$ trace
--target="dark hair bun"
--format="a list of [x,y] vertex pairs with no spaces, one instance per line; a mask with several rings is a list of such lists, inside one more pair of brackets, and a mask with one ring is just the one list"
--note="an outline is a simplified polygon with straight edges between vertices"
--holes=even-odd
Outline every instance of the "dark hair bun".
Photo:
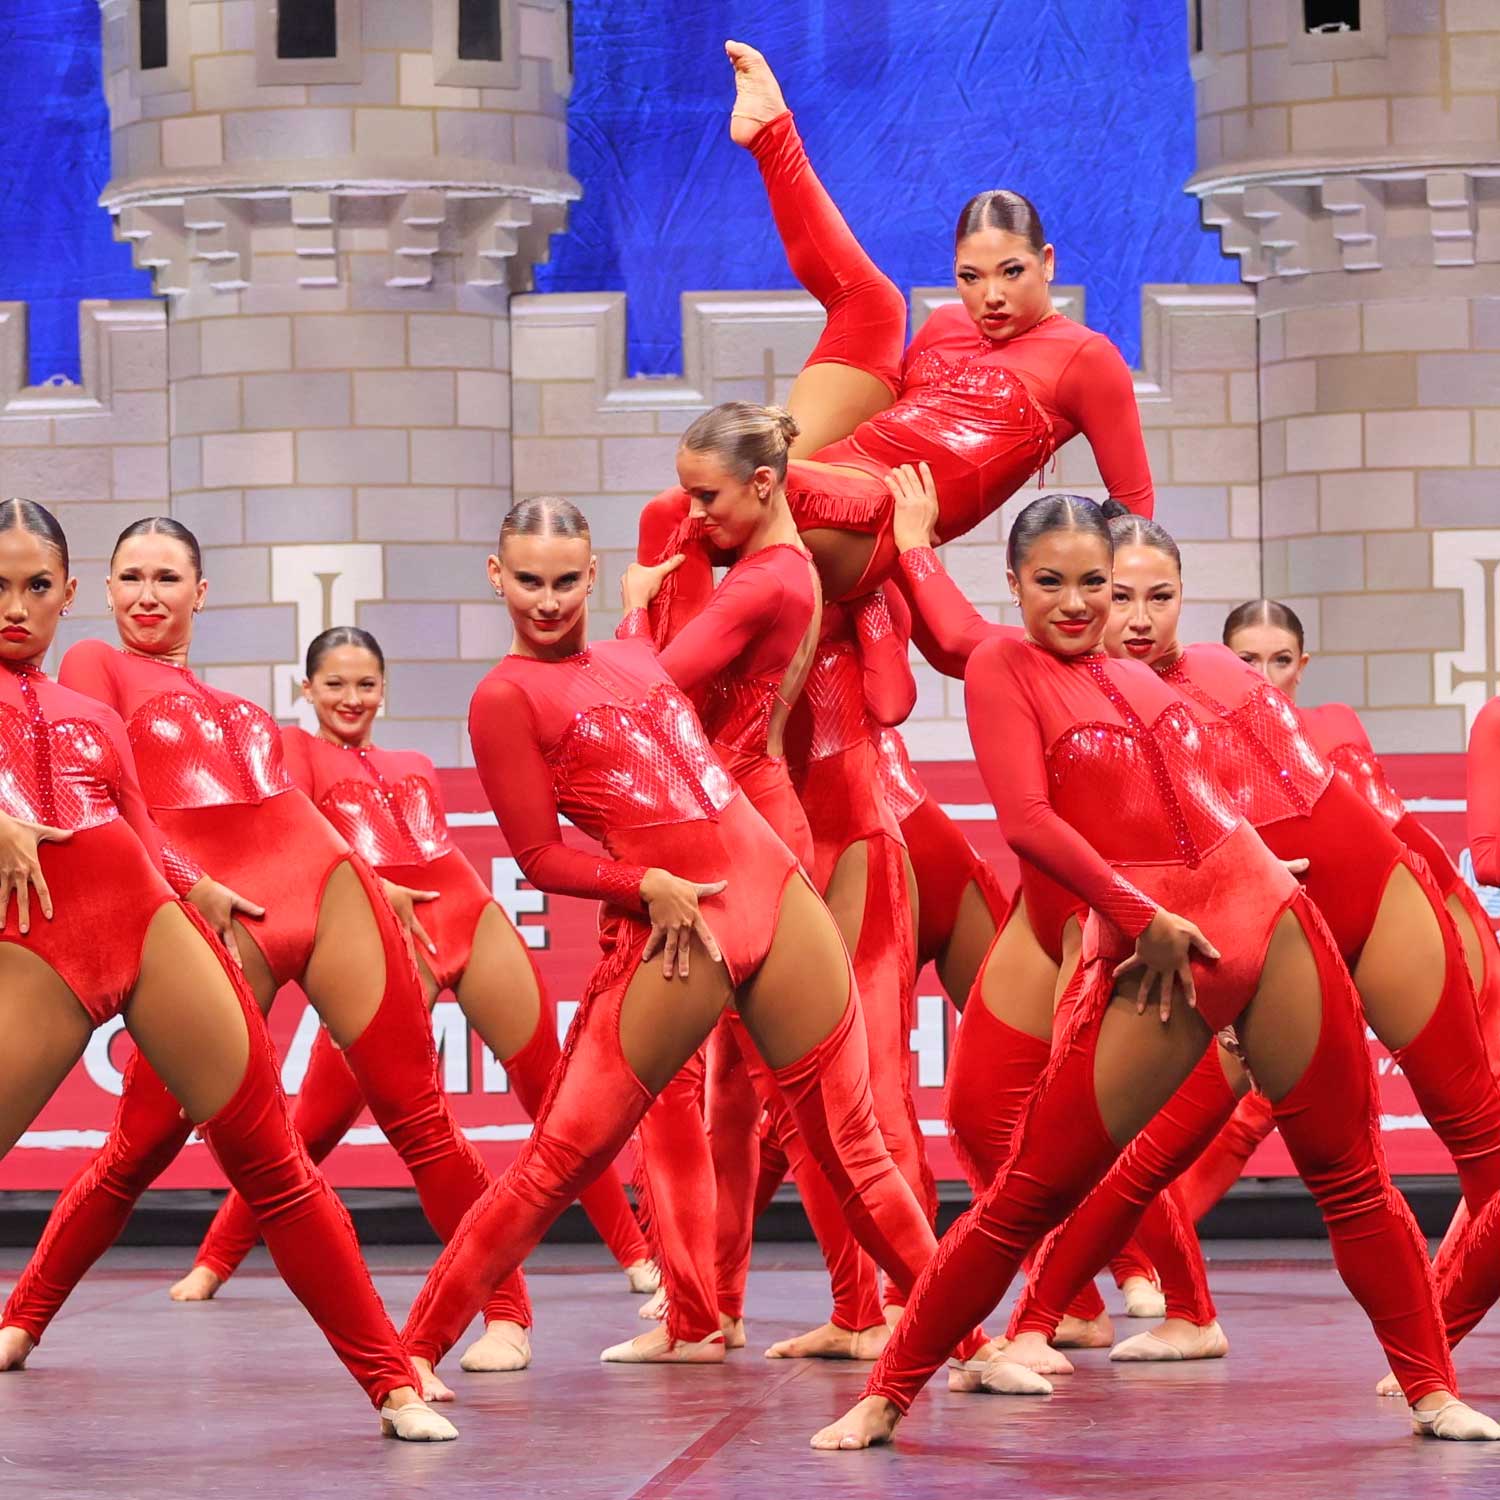
[[1127,506],[1111,497],[1100,503],[1099,509],[1107,521],[1127,517],[1133,514]]

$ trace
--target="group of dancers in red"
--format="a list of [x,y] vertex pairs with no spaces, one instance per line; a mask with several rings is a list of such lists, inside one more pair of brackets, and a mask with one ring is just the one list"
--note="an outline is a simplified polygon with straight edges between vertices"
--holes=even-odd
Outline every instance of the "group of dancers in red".
[[[438,1365],[482,1311],[464,1370],[523,1370],[533,1356],[523,1260],[570,1202],[581,1202],[656,1321],[605,1361],[710,1364],[741,1345],[753,1221],[791,1173],[830,1270],[829,1320],[768,1354],[874,1361],[863,1400],[811,1442],[851,1450],[884,1441],[940,1366],[958,1393],[1044,1394],[1070,1367],[1061,1348],[1114,1342],[1093,1277],[1107,1265],[1152,1329],[1113,1346],[1116,1360],[1220,1358],[1228,1350],[1193,1226],[1274,1127],[1323,1212],[1338,1271],[1367,1314],[1418,1433],[1500,1440],[1500,1425],[1460,1401],[1451,1350],[1500,1296],[1500,960],[1492,923],[1440,845],[1395,795],[1351,710],[1294,706],[1306,655],[1297,616],[1271,600],[1232,611],[1220,645],[1179,641],[1184,582],[1177,544],[1159,523],[1129,374],[1114,346],[1051,309],[1052,251],[1027,200],[993,191],[965,206],[955,240],[956,303],[935,312],[905,349],[905,301],[860,248],[813,172],[765,59],[730,42],[738,94],[730,132],[755,158],[794,274],[827,310],[826,328],[783,409],[728,402],[694,421],[677,450],[678,484],[646,505],[614,640],[589,640],[589,600],[598,579],[586,519],[566,500],[524,499],[505,516],[488,574],[514,625],[514,645],[477,688],[469,718],[476,768],[516,861],[538,890],[600,903],[600,957],[565,1045],[529,950],[449,838],[430,762],[371,742],[385,684],[380,644],[353,626],[323,633],[306,660],[317,734],[277,726],[263,708],[197,678],[188,656],[207,588],[196,539],[178,521],[147,517],[120,535],[107,582],[119,643],[79,641],[52,680],[40,669],[76,591],[57,518],[26,499],[0,506],[0,1016],[7,1016],[0,1152],[15,1144],[102,1022],[121,1014],[137,1046],[107,1145],[64,1193],[0,1317],[0,1369],[20,1370],[65,1299],[195,1128],[234,1188],[174,1298],[207,1301],[259,1238],[396,1438],[452,1439]],[[404,1162],[443,1249],[398,1334],[374,1291],[348,1217],[317,1167],[366,1105]],[[915,776],[897,728],[914,707],[908,645],[963,684],[975,757],[1022,876],[1010,895]],[[1382,1158],[1366,1025],[1391,1049],[1457,1169],[1464,1201],[1434,1264]],[[536,1122],[514,1164],[494,1178],[457,1127],[440,1088],[427,1007],[450,988]],[[1092,445],[1110,502],[1042,494],[1012,518],[1006,573],[1021,625],[993,624],[967,601],[932,549],[991,516],[1075,433]],[[975,1193],[944,1239],[910,1085],[915,976],[930,960],[962,1017],[946,1089],[950,1131]],[[286,982],[301,984],[324,1024],[294,1111],[283,1094],[263,1015]],[[1500,882],[1500,704],[1476,725],[1470,803],[1477,874]],[[634,1136],[639,1222],[610,1168]],[[1003,1336],[983,1327],[1021,1270],[1026,1283]],[[563,816],[599,847],[564,841]]]

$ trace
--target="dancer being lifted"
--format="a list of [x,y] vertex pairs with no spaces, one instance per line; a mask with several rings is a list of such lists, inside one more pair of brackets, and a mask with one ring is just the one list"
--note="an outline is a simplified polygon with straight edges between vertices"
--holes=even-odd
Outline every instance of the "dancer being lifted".
[[[7,1040],[0,1084],[0,1156],[10,1149],[80,1057],[94,1029],[120,1014],[173,1106],[199,1130],[220,1166],[258,1214],[276,1266],[378,1409],[386,1433],[410,1440],[451,1440],[454,1427],[419,1400],[416,1376],[374,1291],[348,1216],[293,1132],[269,1036],[238,971],[203,919],[172,892],[199,900],[221,921],[228,895],[164,840],[145,806],[126,729],[113,709],[49,680],[39,668],[76,593],[65,536],[52,514],[30,501],[12,499],[0,506],[0,717],[4,725],[0,803],[0,1005]],[[11,1330],[7,1368],[19,1369],[35,1338]],[[29,910],[33,885],[41,912]]]
[[[287,766],[293,781],[384,880],[430,897],[421,904],[415,954],[429,1008],[441,990],[451,989],[480,1038],[504,1067],[517,1099],[534,1118],[559,1055],[556,1013],[529,950],[474,868],[452,844],[432,763],[418,752],[381,750],[371,740],[385,693],[385,662],[379,643],[368,631],[340,626],[319,635],[308,647],[303,694],[318,715],[317,735],[292,726],[281,730]],[[333,1150],[365,1106],[359,1083],[326,1031],[320,1029],[296,1104],[294,1121],[316,1162]],[[257,1241],[259,1231],[242,1198],[231,1193],[210,1226],[192,1272],[172,1289],[178,1301],[212,1297]],[[649,1269],[645,1243],[617,1179],[606,1173],[582,1195],[582,1205],[629,1278],[643,1278]],[[483,1340],[465,1352],[462,1366],[469,1371],[523,1369],[531,1357],[527,1329],[517,1321],[494,1321]]]
[[1105,657],[1098,649],[1110,614],[1112,538],[1098,506],[1075,497],[1049,495],[1018,516],[1008,543],[1008,577],[1022,610],[1026,639],[995,639],[975,651],[966,676],[971,735],[1003,831],[1012,845],[1092,909],[1071,1017],[994,1183],[953,1229],[923,1276],[857,1407],[812,1440],[820,1448],[860,1448],[889,1439],[903,1412],[964,1330],[994,1307],[1032,1243],[1070,1211],[1197,1066],[1217,1029],[1234,1024],[1256,1077],[1276,1104],[1279,1127],[1325,1216],[1340,1273],[1365,1308],[1401,1380],[1418,1430],[1448,1437],[1500,1439],[1500,1426],[1458,1401],[1423,1244],[1408,1210],[1393,1190],[1377,1142],[1373,1081],[1352,984],[1325,925],[1291,874],[1242,818],[1217,783],[1205,728],[1216,721],[1142,664]]
[[[372,1113],[412,1174],[424,1212],[440,1237],[447,1237],[490,1180],[481,1158],[460,1133],[440,1089],[432,1031],[406,933],[415,919],[410,892],[388,888],[403,909],[404,928],[379,880],[286,774],[279,728],[262,707],[197,679],[188,664],[194,624],[208,592],[192,531],[170,518],[146,518],[125,529],[112,554],[107,592],[122,646],[86,639],[68,650],[59,673],[63,683],[107,705],[124,719],[151,814],[177,849],[239,892],[264,902],[264,917],[243,922],[245,902],[222,887],[213,920],[244,963],[244,975],[264,1012],[283,983],[300,982],[353,1072]],[[181,1149],[190,1127],[145,1058],[131,1062],[113,1129],[94,1162],[64,1190],[0,1320],[0,1369],[21,1361],[86,1271],[117,1237],[138,1198]],[[518,1281],[498,1291],[491,1320],[530,1323],[524,1285]]]
[[[603,950],[535,1130],[518,1159],[469,1216],[413,1305],[404,1336],[418,1364],[437,1362],[462,1332],[489,1283],[518,1265],[557,1213],[611,1161],[652,1102],[702,1044],[732,1002],[859,1238],[905,1290],[936,1247],[931,1228],[885,1148],[872,1109],[862,1017],[837,929],[794,858],[721,767],[689,704],[644,640],[589,642],[587,599],[597,573],[584,517],[567,501],[545,498],[523,501],[507,515],[489,576],[509,611],[515,635],[511,651],[479,686],[469,717],[477,768],[514,856],[539,890],[606,900],[600,939]],[[606,846],[603,857],[563,844],[558,813]]]
[[[792,274],[827,310],[827,326],[787,398],[801,432],[792,450],[787,492],[795,520],[816,560],[830,601],[866,594],[893,570],[892,503],[882,477],[900,464],[930,463],[941,499],[938,541],[961,535],[1000,507],[1076,432],[1086,435],[1111,495],[1135,511],[1151,514],[1152,486],[1130,373],[1111,341],[1057,312],[1049,299],[1055,258],[1034,205],[1015,191],[982,192],[963,207],[956,230],[954,273],[961,304],[935,310],[905,352],[906,299],[863,251],[809,163],[775,76],[759,51],[733,40],[725,44],[737,85],[729,133],[756,158]],[[679,550],[672,534],[688,508],[680,490],[653,500],[642,523],[642,538],[660,540],[652,562]],[[699,571],[677,579],[675,596],[706,595],[712,576]]]

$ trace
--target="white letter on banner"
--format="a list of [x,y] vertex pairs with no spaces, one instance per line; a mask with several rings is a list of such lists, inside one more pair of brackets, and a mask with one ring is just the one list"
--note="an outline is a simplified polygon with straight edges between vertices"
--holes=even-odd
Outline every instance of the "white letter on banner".
[[481,1046],[482,1091],[486,1094],[501,1094],[509,1091],[508,1077],[502,1063],[494,1055],[488,1046]]
[[83,1057],[84,1066],[91,1080],[103,1091],[118,1096],[123,1093],[123,1074],[110,1059],[111,1041],[125,1025],[123,1016],[114,1016],[94,1031],[86,1047]]
[[457,1001],[441,1001],[433,1006],[432,1017],[435,1045],[441,1059],[444,1091],[450,1093],[462,1094],[469,1092],[469,1035],[467,1019]]
[[941,1088],[944,1083],[946,1063],[946,999],[940,996],[922,995],[917,998],[918,1025],[911,1031],[910,1042],[918,1060],[918,1087]]
[[534,915],[546,913],[547,901],[544,893],[533,889],[522,889],[524,879],[517,862],[513,858],[496,856],[491,861],[491,891],[496,901],[507,912],[528,948],[545,949],[547,945],[547,929],[541,924],[522,924],[521,917],[526,914]]

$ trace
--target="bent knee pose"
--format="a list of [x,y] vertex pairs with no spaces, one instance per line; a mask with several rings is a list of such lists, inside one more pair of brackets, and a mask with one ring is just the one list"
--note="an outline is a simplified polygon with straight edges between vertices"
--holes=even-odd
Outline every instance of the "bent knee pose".
[[[1110,523],[1115,545],[1113,618],[1105,642],[1111,653],[1144,661],[1209,716],[1206,735],[1217,776],[1239,810],[1283,860],[1310,859],[1305,885],[1351,968],[1365,1017],[1401,1065],[1425,1114],[1453,1156],[1470,1211],[1481,1211],[1500,1186],[1500,1096],[1480,1036],[1474,990],[1461,945],[1435,881],[1375,809],[1324,761],[1288,698],[1227,648],[1218,644],[1181,645],[1176,634],[1183,600],[1180,561],[1174,540],[1155,522],[1123,516]],[[1208,1058],[1181,1097],[1142,1133],[1088,1204],[1043,1248],[1036,1277],[1016,1310],[1011,1330],[1045,1331],[1073,1285],[1092,1270],[1132,1220],[1219,1133],[1235,1104],[1218,1063]],[[1124,1357],[1187,1357],[1222,1342],[1211,1320],[1201,1315],[1173,1317]],[[1500,1252],[1474,1229],[1456,1256],[1485,1266]]]
[[893,467],[927,460],[936,474],[943,507],[937,534],[942,541],[965,533],[1016,493],[1060,445],[1081,431],[1090,443],[1111,496],[1150,515],[1153,493],[1131,375],[1112,343],[1057,312],[1049,297],[1055,259],[1034,206],[1016,192],[990,191],[972,198],[958,218],[954,275],[962,303],[933,312],[904,353],[907,310],[903,296],[869,258],[816,178],[771,68],[754,48],[729,42],[737,92],[730,134],[755,157],[791,271],[827,311],[826,327],[787,399],[803,433],[792,453],[788,492],[793,514],[819,565],[829,599],[846,599],[871,591],[894,567],[890,498],[881,480]]
[[[397,1437],[432,1440],[457,1436],[451,1425],[421,1404],[416,1377],[374,1292],[347,1214],[295,1138],[263,1020],[235,968],[203,919],[174,896],[191,895],[212,909],[218,895],[191,862],[167,845],[147,810],[126,729],[113,709],[48,679],[38,668],[75,593],[65,536],[50,513],[28,501],[9,500],[0,509],[0,719],[4,726],[0,787],[6,895],[17,894],[17,922],[0,909],[0,1002],[6,1042],[0,1087],[0,1155],[10,1149],[80,1057],[94,1028],[121,1014],[167,1106],[196,1125],[222,1169],[258,1214],[276,1265]],[[11,1323],[0,1336],[0,1369],[20,1369],[45,1323]],[[31,920],[27,884],[35,884],[42,912]]]
[[[227,931],[263,1012],[282,983],[301,983],[354,1073],[373,1114],[412,1174],[425,1214],[440,1237],[448,1236],[490,1179],[481,1159],[458,1130],[439,1086],[432,1032],[407,936],[378,880],[286,773],[279,729],[268,713],[250,701],[202,682],[187,665],[194,621],[207,593],[196,538],[178,522],[156,517],[127,527],[113,553],[107,593],[123,646],[81,640],[64,657],[59,680],[114,709],[124,720],[153,818],[176,848],[235,890],[264,904],[262,919],[232,921],[227,891],[215,922]],[[181,1149],[189,1130],[144,1059],[131,1062],[114,1128],[95,1161],[62,1195],[2,1317],[4,1325],[41,1331],[94,1260],[114,1241],[140,1195]]]
[[887,1439],[919,1390],[952,1348],[956,1330],[994,1307],[1032,1243],[1078,1204],[1128,1142],[1184,1082],[1210,1046],[1214,1028],[1235,1024],[1255,1074],[1277,1106],[1279,1127],[1324,1213],[1339,1270],[1371,1318],[1423,1430],[1446,1436],[1500,1437],[1500,1426],[1459,1403],[1423,1244],[1385,1169],[1375,1129],[1373,1081],[1349,977],[1315,908],[1218,787],[1204,730],[1214,719],[1141,664],[1108,658],[1098,650],[1110,611],[1112,539],[1093,502],[1058,496],[1035,501],[1018,518],[1009,540],[1009,575],[1020,600],[1027,638],[991,641],[975,652],[966,677],[971,734],[1007,840],[1092,909],[1071,1017],[999,1175],[953,1230],[926,1270],[857,1407],[813,1439],[818,1448],[863,1447]]
[[[861,1014],[838,932],[790,853],[721,768],[689,704],[644,640],[587,641],[587,598],[597,572],[582,514],[562,500],[525,500],[508,514],[489,575],[506,602],[515,632],[513,647],[477,690],[469,720],[477,767],[514,855],[540,890],[607,900],[600,938],[604,949],[532,1137],[514,1164],[469,1215],[412,1307],[405,1338],[418,1362],[438,1360],[462,1332],[488,1283],[517,1265],[562,1207],[615,1156],[652,1101],[704,1042],[728,1004],[735,1004],[814,1158],[830,1178],[862,1244],[905,1289],[936,1245],[929,1224],[882,1142],[872,1106]],[[558,813],[605,847],[602,856],[563,843]],[[707,1339],[674,1350],[682,1359],[723,1358],[718,1329]]]
[[[317,636],[308,649],[303,693],[319,717],[316,736],[291,726],[281,730],[286,763],[292,779],[368,864],[393,888],[414,930],[416,958],[429,1008],[441,990],[450,989],[492,1055],[499,1059],[520,1102],[534,1116],[560,1052],[555,1010],[525,943],[466,858],[452,845],[433,764],[417,752],[382,750],[370,739],[385,693],[384,656],[373,635],[341,626]],[[294,1120],[315,1161],[333,1151],[365,1106],[358,1082],[325,1030],[319,1033],[294,1112]],[[173,1290],[179,1301],[212,1295],[242,1262],[258,1237],[253,1217],[237,1194],[223,1203],[199,1250],[194,1272]],[[463,1356],[468,1370],[517,1370],[529,1362],[529,1307],[518,1284],[489,1307],[487,1339]],[[645,1269],[646,1247],[617,1179],[606,1173],[580,1201],[623,1268]],[[418,915],[410,911],[408,891],[424,897]]]

